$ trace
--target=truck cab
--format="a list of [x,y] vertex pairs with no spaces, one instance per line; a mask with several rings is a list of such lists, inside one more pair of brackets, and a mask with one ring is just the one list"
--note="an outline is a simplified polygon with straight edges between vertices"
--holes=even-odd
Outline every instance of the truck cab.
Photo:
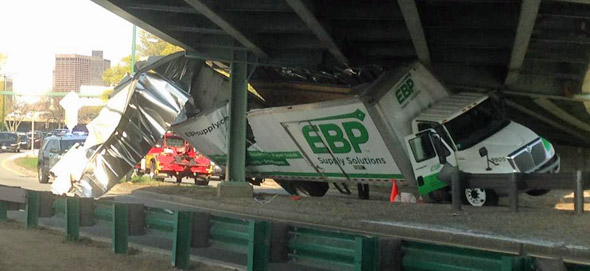
[[[550,142],[539,136],[528,128],[505,117],[498,104],[487,95],[476,93],[462,93],[452,95],[437,102],[412,120],[412,130],[414,134],[407,137],[406,144],[420,194],[430,193],[447,185],[438,178],[438,173],[442,168],[439,157],[443,155],[447,163],[458,168],[462,172],[477,174],[494,174],[548,172],[558,172],[560,167],[560,159]],[[476,206],[496,204],[498,196],[494,190],[474,189],[466,189],[463,198],[470,204]],[[528,191],[533,195],[541,195],[544,191]],[[443,148],[435,146],[438,140]]]

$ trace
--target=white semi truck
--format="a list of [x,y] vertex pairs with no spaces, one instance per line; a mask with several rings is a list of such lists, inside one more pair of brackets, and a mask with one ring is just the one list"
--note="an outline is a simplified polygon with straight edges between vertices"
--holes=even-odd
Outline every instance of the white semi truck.
[[[441,199],[448,189],[447,183],[440,180],[438,174],[443,167],[441,160],[467,173],[486,174],[525,172],[555,172],[559,170],[560,160],[551,143],[524,126],[506,118],[492,98],[480,93],[466,93],[452,94],[424,67],[417,63],[399,70],[387,72],[357,96],[325,102],[250,110],[247,114],[248,128],[246,172],[248,178],[273,178],[289,192],[317,196],[323,196],[329,188],[329,183],[391,185],[394,179],[406,186],[415,186],[419,194]],[[197,114],[187,121],[173,127],[174,131],[181,135],[217,164],[225,165],[227,151],[226,138],[228,117],[226,105]],[[498,196],[493,190],[466,189],[463,198],[470,204],[476,206],[497,204]],[[530,194],[543,194],[539,190]]]

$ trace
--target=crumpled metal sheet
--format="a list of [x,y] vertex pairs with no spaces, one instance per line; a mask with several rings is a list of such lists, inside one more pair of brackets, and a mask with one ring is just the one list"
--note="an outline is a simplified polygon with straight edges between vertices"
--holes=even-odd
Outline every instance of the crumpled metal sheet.
[[[184,109],[190,95],[160,74],[153,72],[155,68],[178,58],[185,58],[181,53],[159,58],[145,64],[131,80],[124,80],[121,85],[117,87],[113,96],[95,119],[88,125],[89,136],[84,145],[83,150],[70,150],[52,169],[60,170],[52,187],[52,191],[57,194],[72,192],[82,197],[98,197],[102,195],[119,182],[164,134],[172,124],[186,120]],[[67,182],[71,182],[70,191],[63,191],[68,187]],[[65,172],[64,168],[69,168],[69,172]]]

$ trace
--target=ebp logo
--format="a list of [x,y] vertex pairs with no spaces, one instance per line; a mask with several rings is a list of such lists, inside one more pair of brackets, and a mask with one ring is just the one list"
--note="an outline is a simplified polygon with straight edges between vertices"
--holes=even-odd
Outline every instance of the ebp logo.
[[[353,113],[311,120],[308,121],[312,124],[302,126],[302,131],[303,135],[313,152],[317,154],[328,153],[330,149],[332,153],[349,153],[353,151],[356,153],[361,153],[361,145],[368,142],[369,136],[367,129],[362,123],[366,114],[358,109]],[[330,122],[315,125],[311,122],[335,120],[340,120],[342,119],[356,119],[360,121],[353,120],[338,122]]]
[[414,82],[410,76],[409,74],[404,80],[405,80],[397,90],[396,89],[395,95],[399,104],[402,105],[410,98],[414,92]]

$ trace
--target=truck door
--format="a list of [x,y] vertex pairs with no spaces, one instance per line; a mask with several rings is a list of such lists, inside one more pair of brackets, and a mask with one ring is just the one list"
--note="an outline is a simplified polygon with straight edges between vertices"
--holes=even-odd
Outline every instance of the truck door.
[[406,137],[406,145],[408,150],[409,156],[417,183],[418,189],[420,194],[426,194],[444,187],[448,185],[439,179],[438,174],[443,167],[442,160],[445,160],[452,165],[456,165],[455,156],[451,149],[432,128],[419,133],[412,135]]

